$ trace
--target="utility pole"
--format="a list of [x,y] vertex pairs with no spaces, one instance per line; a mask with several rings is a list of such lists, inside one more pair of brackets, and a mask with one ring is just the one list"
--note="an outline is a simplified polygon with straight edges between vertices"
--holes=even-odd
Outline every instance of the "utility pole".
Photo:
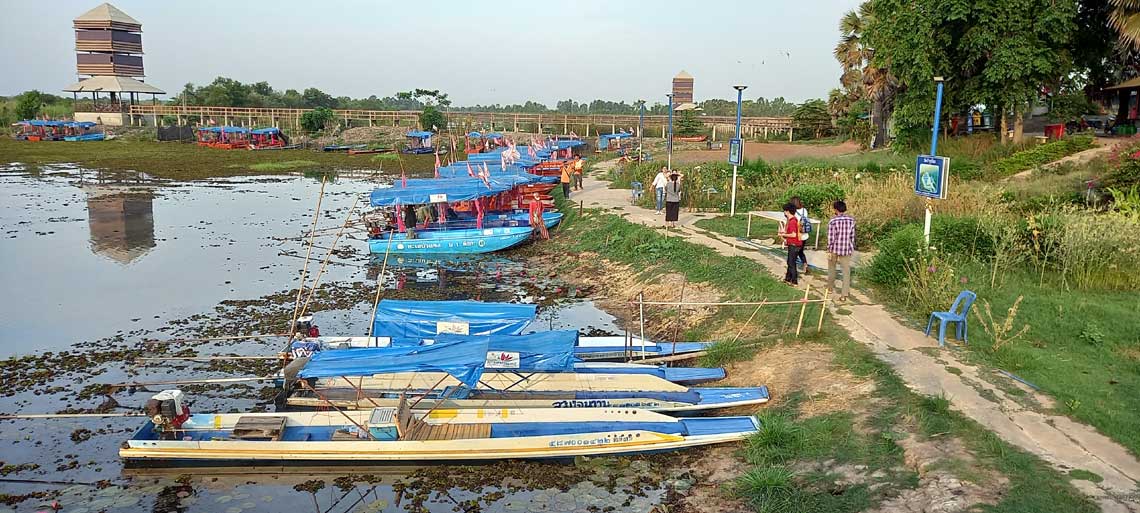
[[668,125],[667,148],[667,167],[671,172],[672,168],[671,163],[673,149],[673,94],[671,93],[666,95],[668,99]]

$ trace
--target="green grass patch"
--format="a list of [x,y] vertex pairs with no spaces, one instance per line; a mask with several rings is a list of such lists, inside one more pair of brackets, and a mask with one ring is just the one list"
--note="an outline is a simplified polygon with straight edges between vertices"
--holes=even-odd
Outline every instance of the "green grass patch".
[[1103,481],[1103,477],[1093,472],[1082,469],[1074,469],[1069,471],[1068,476],[1074,479],[1089,481],[1095,483],[1099,483]]
[[[369,170],[381,170],[392,175],[398,174],[400,168],[397,162],[372,159],[373,155],[351,155],[341,152],[324,152],[300,149],[267,151],[225,150],[202,147],[192,144],[125,139],[85,143],[19,141],[4,136],[0,141],[0,163],[20,162],[36,172],[47,164],[74,163],[88,168],[115,171],[139,171],[158,178],[187,180],[246,175],[254,173],[276,173],[299,169],[323,171],[364,169]],[[434,163],[434,155],[401,155],[400,159],[410,176],[430,176]],[[303,166],[294,164],[302,161],[309,163]]]
[[320,163],[310,160],[291,160],[293,161],[269,162],[258,163],[249,165],[249,169],[256,171],[263,172],[286,171],[300,168],[313,167],[318,167]]
[[1094,138],[1090,136],[1070,136],[1057,141],[1047,143],[1022,151],[1018,152],[994,162],[987,168],[989,173],[998,177],[1003,177],[1057,160],[1064,157],[1094,147]]

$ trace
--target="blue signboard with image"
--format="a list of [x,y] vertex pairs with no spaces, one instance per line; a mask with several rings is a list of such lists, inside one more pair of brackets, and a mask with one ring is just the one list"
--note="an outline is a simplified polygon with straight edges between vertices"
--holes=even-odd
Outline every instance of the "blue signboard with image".
[[917,157],[915,170],[914,191],[917,195],[935,199],[944,199],[947,191],[948,176],[950,168],[950,161],[948,157],[921,155]]
[[742,139],[738,138],[732,138],[730,141],[728,163],[734,165],[743,165],[743,160],[742,156],[743,154]]

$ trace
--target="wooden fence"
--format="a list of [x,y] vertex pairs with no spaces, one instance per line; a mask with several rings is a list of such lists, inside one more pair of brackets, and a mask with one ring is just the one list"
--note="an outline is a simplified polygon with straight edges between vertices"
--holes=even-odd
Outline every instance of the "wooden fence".
[[[566,135],[573,132],[584,137],[637,129],[639,122],[638,115],[530,113],[450,112],[448,116],[454,130],[493,130]],[[130,110],[131,124],[164,123],[163,118],[173,118],[173,123],[182,124],[192,121],[204,122],[210,120],[219,125],[264,126],[299,129],[301,115],[312,109],[227,107],[132,104]],[[387,111],[346,109],[333,111],[347,126],[403,126],[418,129],[420,111]],[[742,122],[743,137],[767,137],[785,133],[791,138],[793,126],[791,117],[743,117]],[[735,116],[700,116],[701,121],[710,128],[714,140],[731,138],[735,130]],[[646,136],[665,136],[668,115],[645,115],[644,122]]]

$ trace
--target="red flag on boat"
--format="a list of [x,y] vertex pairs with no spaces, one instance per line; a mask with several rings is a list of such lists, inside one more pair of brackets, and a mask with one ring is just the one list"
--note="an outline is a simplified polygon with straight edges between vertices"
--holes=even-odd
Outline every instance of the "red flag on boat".
[[474,177],[476,176],[471,167],[470,161],[467,161],[466,165],[467,169],[467,171],[470,177]]
[[435,161],[434,168],[435,178],[439,178],[440,177],[439,170],[440,166],[441,168],[441,163],[440,158],[438,152],[436,152],[435,155]]

